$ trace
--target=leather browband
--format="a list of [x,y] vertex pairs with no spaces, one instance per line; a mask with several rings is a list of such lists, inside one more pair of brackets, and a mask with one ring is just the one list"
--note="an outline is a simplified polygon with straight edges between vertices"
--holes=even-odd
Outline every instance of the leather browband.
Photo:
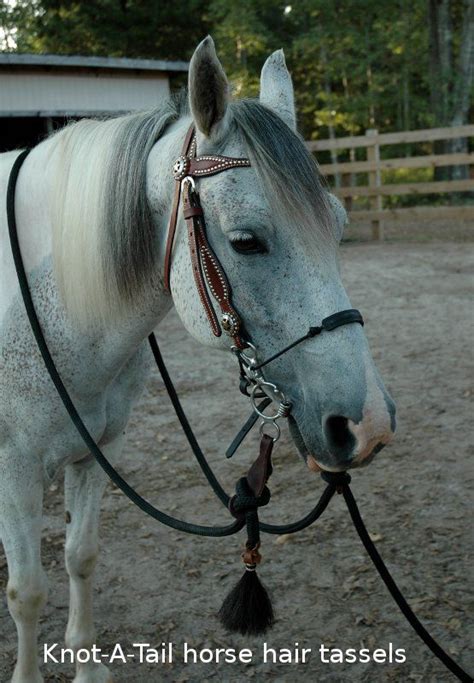
[[[196,158],[196,140],[193,125],[187,133],[180,156],[173,165],[173,174],[176,184],[168,231],[164,265],[164,284],[166,291],[170,292],[170,276],[173,246],[176,232],[181,194],[183,202],[183,214],[187,225],[189,245],[194,278],[200,299],[205,311],[212,331],[215,336],[222,336],[221,326],[233,339],[235,344],[240,349],[246,345],[240,335],[241,321],[231,302],[231,289],[224,271],[215,254],[207,241],[204,217],[198,194],[192,185],[186,178],[196,178],[214,175],[233,168],[250,167],[250,160],[243,158],[237,158],[215,155],[206,155]],[[219,304],[221,311],[220,321],[215,312],[208,289]]]

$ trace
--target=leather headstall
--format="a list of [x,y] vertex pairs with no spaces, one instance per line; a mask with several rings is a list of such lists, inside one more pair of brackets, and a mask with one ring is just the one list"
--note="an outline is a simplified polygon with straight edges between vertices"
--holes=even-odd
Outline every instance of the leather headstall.
[[[231,298],[232,292],[224,270],[207,240],[204,216],[198,193],[195,188],[194,179],[214,175],[230,169],[250,166],[250,161],[245,158],[237,158],[215,155],[196,156],[196,139],[194,126],[190,126],[186,136],[181,154],[173,165],[173,176],[176,183],[166,245],[164,269],[164,283],[166,291],[170,292],[170,277],[172,253],[178,220],[179,205],[182,197],[183,213],[187,227],[189,245],[194,278],[199,296],[207,316],[213,334],[217,337],[221,336],[223,329],[233,340],[238,349],[245,348],[246,344],[240,335],[241,327],[241,319],[232,305]],[[220,306],[220,318],[217,317],[209,292],[211,293]]]

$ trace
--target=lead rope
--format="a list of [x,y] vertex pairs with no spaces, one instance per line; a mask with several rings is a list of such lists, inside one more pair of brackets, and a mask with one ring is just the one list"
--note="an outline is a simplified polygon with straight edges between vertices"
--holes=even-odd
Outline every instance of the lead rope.
[[[31,150],[27,149],[18,156],[13,165],[10,175],[7,192],[7,214],[10,242],[22,297],[31,327],[46,368],[62,402],[82,439],[98,463],[118,488],[145,513],[160,522],[179,531],[202,536],[220,537],[238,533],[246,524],[248,536],[247,545],[243,555],[246,571],[243,578],[224,602],[222,610],[238,587],[248,583],[246,576],[254,575],[259,559],[259,531],[274,534],[293,533],[310,525],[323,513],[335,492],[342,493],[358,534],[371,559],[393,598],[412,627],[437,658],[463,683],[472,683],[473,678],[454,661],[428,633],[409,606],[389,572],[368,534],[349,486],[350,476],[346,473],[321,472],[321,476],[328,484],[315,508],[305,517],[295,523],[286,525],[273,525],[261,523],[258,519],[258,507],[267,503],[269,499],[264,483],[259,496],[252,486],[256,480],[252,473],[253,465],[247,475],[245,485],[238,483],[236,496],[231,500],[220,485],[208,464],[185,415],[164,364],[157,344],[150,341],[155,356],[161,359],[162,376],[174,407],[188,440],[200,466],[211,486],[223,504],[231,506],[238,518],[231,524],[222,527],[191,524],[170,516],[154,507],[128,484],[106,458],[90,434],[77,411],[58,372],[48,348],[35,310],[23,262],[18,239],[15,214],[15,188],[21,165]],[[255,624],[255,610],[250,614],[241,613],[235,620],[238,631],[245,618],[251,622],[243,632],[264,631],[273,621],[273,612],[270,604],[263,604],[265,625]],[[257,601],[252,591],[256,584],[252,578],[252,590],[247,592],[247,601],[243,611],[253,604],[257,611],[262,609],[262,593],[259,589]],[[261,471],[256,483],[267,480],[271,472],[270,462],[271,448],[267,447],[267,468]],[[265,434],[261,442],[264,448]]]
[[463,683],[472,683],[473,677],[457,664],[437,642],[430,634],[419,620],[407,602],[382,559],[368,533],[351,490],[348,484],[343,484],[342,493],[352,519],[355,528],[369,556],[395,602],[411,626],[436,657]]

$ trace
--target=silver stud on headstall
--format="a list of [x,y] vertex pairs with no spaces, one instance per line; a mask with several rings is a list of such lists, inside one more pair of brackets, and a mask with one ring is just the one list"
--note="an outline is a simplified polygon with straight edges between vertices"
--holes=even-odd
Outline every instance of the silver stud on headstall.
[[185,178],[189,170],[190,160],[188,157],[182,155],[182,156],[178,157],[174,163],[172,170],[173,176],[176,181],[180,181]]
[[230,336],[234,336],[237,332],[239,327],[239,323],[235,316],[229,313],[224,313],[221,318],[221,324],[224,331]]

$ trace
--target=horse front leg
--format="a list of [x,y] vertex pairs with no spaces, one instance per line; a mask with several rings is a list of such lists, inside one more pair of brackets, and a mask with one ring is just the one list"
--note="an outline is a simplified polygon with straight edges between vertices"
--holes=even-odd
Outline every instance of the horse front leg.
[[[66,634],[66,646],[76,651],[82,648],[90,649],[96,642],[96,633],[93,621],[93,574],[98,556],[98,530],[101,500],[107,480],[106,475],[95,461],[82,462],[66,466],[65,489],[66,521],[66,566],[70,580],[70,597],[69,616]],[[111,683],[112,677],[107,667],[102,664],[91,661],[87,663],[77,663],[74,683]],[[103,448],[104,455],[113,461],[121,451],[122,439],[118,439]]]
[[38,666],[37,632],[39,618],[47,596],[47,581],[41,562],[41,544],[43,485],[41,462],[33,457],[26,457],[22,454],[0,450],[0,538],[3,544],[8,564],[7,602],[10,613],[16,625],[18,636],[18,651],[17,660],[11,683],[42,683],[43,679]]

